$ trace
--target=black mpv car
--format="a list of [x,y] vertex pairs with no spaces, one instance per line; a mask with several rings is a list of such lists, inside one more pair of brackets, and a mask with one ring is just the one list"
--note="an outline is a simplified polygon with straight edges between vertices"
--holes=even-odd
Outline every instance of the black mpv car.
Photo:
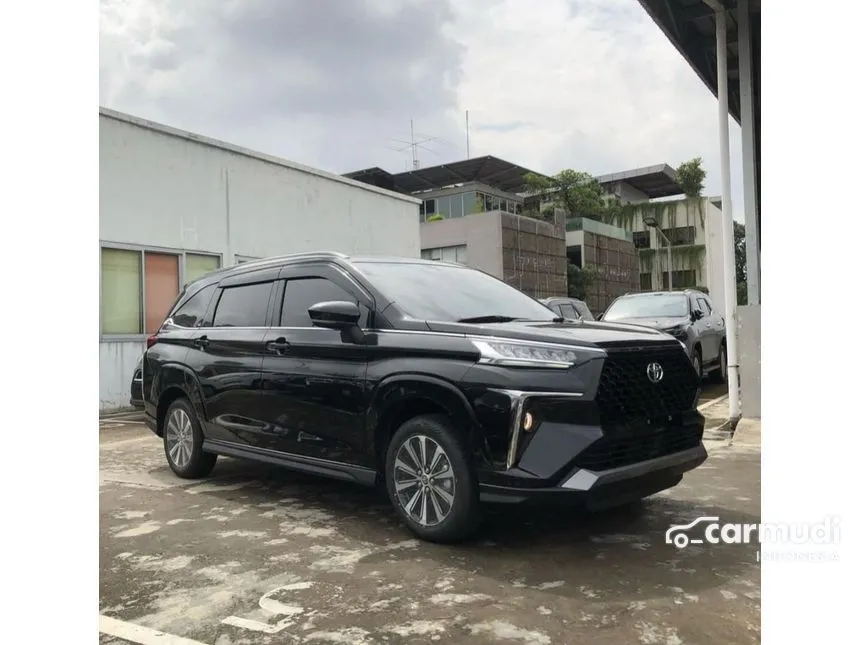
[[371,486],[384,483],[398,515],[419,538],[440,542],[461,540],[478,526],[482,502],[567,501],[594,508],[624,504],[672,487],[707,458],[702,439],[704,420],[697,410],[698,380],[680,342],[660,332],[635,326],[563,320],[539,302],[485,273],[459,265],[412,259],[352,258],[332,253],[312,253],[262,260],[214,272],[188,285],[144,354],[142,387],[148,426],[163,440],[168,465],[180,478],[207,476],[219,455],[247,458]]

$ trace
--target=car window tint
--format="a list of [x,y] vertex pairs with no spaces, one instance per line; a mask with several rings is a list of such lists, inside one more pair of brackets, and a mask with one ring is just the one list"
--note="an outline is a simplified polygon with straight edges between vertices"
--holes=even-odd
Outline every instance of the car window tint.
[[[345,301],[358,303],[358,299],[328,279],[318,277],[287,280],[285,289],[280,323],[282,327],[313,327],[307,310],[316,303],[334,301]],[[362,327],[367,327],[368,313],[366,307],[360,306],[362,314],[358,324]]]
[[568,303],[562,303],[558,305],[560,313],[563,317],[568,318],[575,319],[580,317],[572,305]]
[[702,297],[697,297],[697,303],[698,307],[706,316],[711,314],[712,312],[711,308],[706,300]]
[[213,322],[213,327],[265,327],[269,299],[273,282],[258,283],[231,287],[223,289],[214,313]]
[[207,311],[212,296],[217,285],[209,285],[199,291],[190,298],[176,310],[172,317],[173,324],[181,327],[192,328],[198,326],[201,322]]

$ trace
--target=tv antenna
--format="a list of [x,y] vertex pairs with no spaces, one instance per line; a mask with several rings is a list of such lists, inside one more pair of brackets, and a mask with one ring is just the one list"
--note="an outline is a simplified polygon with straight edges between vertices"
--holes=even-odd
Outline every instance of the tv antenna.
[[410,120],[410,141],[392,138],[388,138],[388,140],[397,143],[402,144],[402,147],[394,148],[388,148],[398,152],[402,152],[411,151],[412,170],[416,170],[420,168],[419,149],[433,154],[438,155],[436,151],[424,145],[432,142],[449,143],[438,137],[425,135],[415,132],[414,124],[414,120]]

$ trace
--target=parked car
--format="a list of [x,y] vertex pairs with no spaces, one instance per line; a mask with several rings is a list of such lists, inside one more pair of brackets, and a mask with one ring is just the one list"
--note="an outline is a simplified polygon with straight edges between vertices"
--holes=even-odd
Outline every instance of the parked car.
[[585,302],[578,299],[566,297],[541,298],[540,302],[551,309],[562,317],[570,319],[580,319],[592,322],[595,318]]
[[725,382],[727,377],[726,320],[714,309],[710,296],[698,290],[688,289],[683,291],[669,291],[629,294],[616,298],[600,319],[609,322],[621,322],[642,325],[668,333],[683,343],[700,379],[710,374],[718,382]]
[[130,388],[130,405],[135,408],[143,408],[144,404],[142,390],[142,372],[143,356],[141,356],[133,372]]
[[698,381],[680,342],[658,332],[638,326],[565,321],[530,297],[488,274],[457,264],[413,259],[351,258],[335,253],[308,253],[246,263],[209,274],[186,287],[158,333],[147,341],[143,370],[146,423],[163,441],[167,464],[179,478],[198,478],[210,474],[219,455],[245,458],[370,486],[383,484],[399,517],[416,536],[430,541],[451,542],[466,538],[480,523],[482,502],[566,501],[592,508],[625,504],[673,486],[708,457],[701,440],[705,420],[697,410]]

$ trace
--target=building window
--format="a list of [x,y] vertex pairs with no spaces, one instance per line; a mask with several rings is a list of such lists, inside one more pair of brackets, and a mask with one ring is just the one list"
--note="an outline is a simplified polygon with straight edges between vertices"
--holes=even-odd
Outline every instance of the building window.
[[463,199],[463,194],[456,194],[449,197],[449,202],[447,216],[449,218],[455,218],[464,216]]
[[421,250],[423,259],[465,264],[467,263],[467,245],[452,246],[435,248]]
[[651,291],[652,287],[652,273],[640,273],[640,290],[645,291]]
[[[664,233],[671,242],[673,246],[680,245],[691,245],[695,243],[695,227],[691,226],[687,226],[685,227],[680,227],[665,229]],[[659,236],[661,246],[665,246],[666,244],[662,236]]]
[[[687,288],[696,286],[696,270],[679,270],[672,272],[672,285],[673,289]],[[663,288],[668,289],[669,285],[668,276],[668,272],[662,272]]]
[[102,247],[101,252],[101,333],[105,335],[126,335],[151,334],[157,331],[179,294],[182,282],[187,283],[220,267],[220,258],[216,255],[163,251],[155,251]]
[[185,272],[184,277],[185,285],[219,268],[220,262],[219,256],[187,253],[185,257]]
[[633,232],[633,241],[635,248],[639,249],[644,248],[650,248],[650,231],[642,231],[638,232]]

